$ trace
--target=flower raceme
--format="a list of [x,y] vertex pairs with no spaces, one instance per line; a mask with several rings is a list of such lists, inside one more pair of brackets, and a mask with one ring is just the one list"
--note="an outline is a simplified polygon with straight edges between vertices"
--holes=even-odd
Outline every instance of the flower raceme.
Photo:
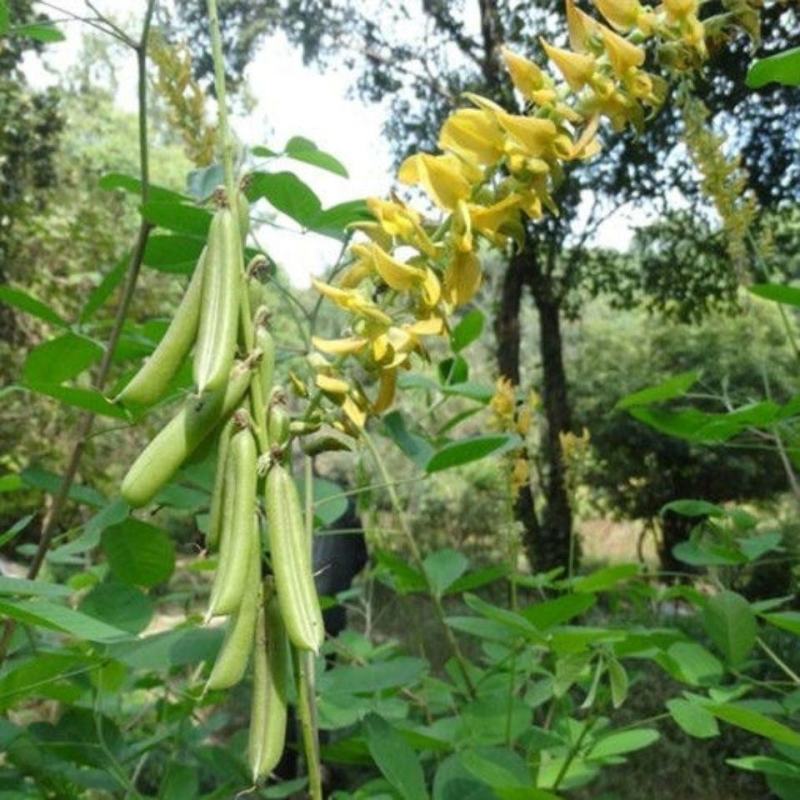
[[[401,184],[421,190],[429,200],[434,219],[397,198],[367,200],[374,220],[353,225],[363,239],[350,246],[351,262],[335,286],[315,280],[315,289],[350,315],[350,330],[341,339],[313,339],[318,389],[342,410],[338,425],[351,430],[391,406],[399,370],[410,368],[411,354],[426,357],[426,339],[447,333],[450,312],[472,300],[482,283],[481,247],[523,247],[525,220],[559,213],[553,195],[569,162],[595,157],[600,151],[603,120],[618,132],[629,126],[641,130],[666,97],[667,81],[701,65],[707,55],[697,0],[665,0],[655,8],[633,0],[592,0],[601,20],[578,8],[574,0],[566,0],[569,49],[541,40],[553,75],[523,56],[504,48],[501,54],[509,76],[522,101],[523,113],[511,113],[490,99],[466,93],[467,107],[456,109],[443,123],[438,141],[440,154],[417,153],[404,160],[396,176]],[[357,359],[361,380],[344,378],[342,369],[345,359]],[[364,385],[377,384],[371,399]]]

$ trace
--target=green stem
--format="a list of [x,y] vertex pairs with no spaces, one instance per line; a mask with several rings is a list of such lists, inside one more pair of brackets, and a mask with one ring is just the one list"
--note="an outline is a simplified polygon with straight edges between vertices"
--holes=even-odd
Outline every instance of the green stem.
[[764,652],[779,668],[782,671],[797,685],[800,685],[800,676],[793,670],[766,644],[761,637],[757,637],[757,642],[759,646]]
[[591,717],[586,720],[582,729],[577,739],[570,749],[564,763],[561,768],[552,786],[553,792],[557,791],[561,783],[567,775],[569,768],[577,756],[584,741],[594,723],[594,717]]
[[395,488],[395,483],[392,479],[378,450],[365,428],[361,436],[378,468],[389,495],[391,504],[409,548],[413,561],[424,580],[436,614],[445,634],[446,639],[455,658],[470,697],[476,697],[475,687],[469,672],[468,663],[452,630],[446,622],[446,615],[440,597],[431,584],[427,574],[421,552],[411,529]]
[[230,203],[236,202],[236,190],[233,165],[233,142],[230,131],[227,108],[224,60],[217,5],[217,0],[207,0],[208,18],[210,33],[215,80],[215,86],[221,142],[221,151],[227,196]]

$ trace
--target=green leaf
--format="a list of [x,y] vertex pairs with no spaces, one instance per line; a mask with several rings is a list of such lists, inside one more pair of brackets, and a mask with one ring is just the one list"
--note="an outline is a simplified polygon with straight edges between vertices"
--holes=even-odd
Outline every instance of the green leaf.
[[45,652],[26,659],[14,658],[13,666],[0,677],[0,709],[5,709],[18,703],[23,698],[32,694],[45,694],[48,687],[58,683],[60,677],[71,671],[77,666],[87,664],[83,657],[62,651],[60,652]]
[[440,596],[465,572],[469,565],[469,560],[461,553],[450,548],[446,548],[430,554],[424,559],[424,568],[431,586],[435,593]]
[[509,434],[495,434],[474,437],[449,443],[437,451],[426,464],[426,472],[431,473],[459,466],[482,459],[492,454],[496,455],[519,446],[521,442],[518,436]]
[[800,767],[792,762],[765,756],[748,756],[746,757],[725,759],[727,763],[738,768],[770,775],[776,775],[800,779]]
[[800,307],[800,288],[791,286],[771,283],[757,284],[749,286],[749,291],[753,294],[762,298],[778,303]]
[[756,643],[757,629],[755,615],[746,599],[733,591],[725,590],[713,596],[706,603],[701,617],[707,633],[729,664],[736,667],[749,655]]
[[619,400],[615,406],[616,409],[624,409],[647,405],[684,396],[699,378],[699,373],[695,371],[689,371],[672,377],[655,386],[646,388],[626,396]]
[[377,562],[389,575],[394,590],[401,594],[419,591],[423,591],[427,588],[424,576],[407,563],[405,559],[390,551],[377,549],[374,554]]
[[663,516],[667,511],[671,511],[682,516],[693,517],[721,517],[725,516],[725,510],[716,505],[703,500],[682,499],[673,501],[665,505],[661,508],[660,515]]
[[750,88],[760,88],[769,83],[773,82],[788,86],[800,86],[800,46],[768,57],[754,61],[749,68],[746,79],[746,85]]
[[0,536],[0,548],[2,548],[15,538],[20,532],[24,530],[33,519],[35,515],[32,513],[21,518]]
[[108,649],[109,656],[126,664],[135,669],[160,671],[211,660],[216,656],[223,637],[223,630],[219,628],[183,628],[153,635],[119,645],[111,645]]
[[[100,178],[98,184],[101,189],[109,191],[120,190],[137,195],[141,195],[142,188],[141,181],[138,177],[117,173],[108,173]],[[180,202],[186,199],[182,194],[149,182],[148,187],[149,198],[154,201]]]
[[509,571],[509,566],[502,564],[483,568],[466,574],[459,578],[450,585],[445,593],[450,594],[458,593],[486,585],[506,576]]
[[723,674],[723,666],[712,653],[702,646],[693,642],[678,642],[669,647],[665,657],[659,657],[655,660],[660,664],[676,679],[696,686],[716,683]]
[[319,676],[318,685],[321,694],[333,694],[342,693],[354,695],[381,691],[399,686],[410,687],[416,684],[424,674],[428,666],[426,662],[417,658],[402,656],[387,661],[370,663],[362,666],[338,666]]
[[738,550],[720,545],[689,540],[680,543],[673,547],[673,555],[679,560],[693,566],[733,566],[746,563],[747,558]]
[[163,272],[187,274],[191,273],[205,245],[204,240],[183,235],[150,235],[144,252],[143,261],[145,265]]
[[132,517],[105,530],[102,535],[102,545],[108,559],[110,569],[120,581],[138,586],[153,587],[168,580],[174,570],[175,562],[174,546],[166,531]]
[[27,387],[30,391],[53,398],[67,405],[86,410],[98,415],[125,420],[129,418],[125,409],[108,401],[100,392],[94,389],[87,389],[69,386],[58,383],[30,383]]
[[593,593],[612,589],[619,583],[630,579],[638,575],[641,570],[638,564],[620,564],[600,569],[584,577],[579,578],[574,581],[572,587],[575,592],[582,593]]
[[91,319],[97,310],[102,307],[126,275],[130,257],[126,255],[108,272],[104,275],[98,286],[93,289],[80,313],[80,321],[85,322]]
[[15,473],[11,473],[1,476],[0,477],[0,493],[5,493],[16,492],[23,488],[24,484],[20,476]]
[[800,733],[755,710],[738,705],[730,704],[708,705],[708,710],[716,717],[730,724],[771,740],[794,747],[800,747]]
[[418,757],[395,728],[378,715],[371,713],[364,718],[364,726],[367,744],[370,754],[383,775],[405,800],[427,800],[428,794],[425,785],[424,775]]
[[[320,478],[314,478],[313,485],[314,516],[320,527],[330,527],[346,513],[348,505],[347,497],[342,495],[344,488],[335,482]],[[296,481],[300,497],[305,497],[305,481],[301,478]]]
[[628,695],[629,681],[627,673],[620,661],[613,656],[606,657],[613,708],[618,708],[623,705]]
[[615,732],[598,739],[588,752],[586,758],[595,760],[618,756],[648,747],[660,738],[660,734],[656,729],[648,728],[640,728]]
[[187,176],[187,190],[189,194],[197,200],[202,202],[210,198],[217,187],[224,185],[224,172],[222,164],[213,164],[205,167],[190,171]]
[[342,241],[348,236],[347,226],[353,223],[372,220],[373,218],[366,205],[365,201],[358,199],[341,203],[322,210],[309,222],[308,228],[317,233]]
[[31,596],[54,597],[65,597],[71,595],[71,590],[65,586],[40,580],[32,580],[7,576],[0,576],[0,595],[16,595]]
[[465,594],[464,599],[467,605],[474,611],[484,617],[505,626],[511,631],[537,641],[543,641],[541,633],[522,615],[510,610],[488,603],[475,595]]
[[494,789],[515,787],[519,788],[532,789],[529,771],[524,759],[513,751],[498,747],[485,747],[487,748],[465,750],[461,754],[461,762],[471,774]]
[[484,328],[485,322],[485,317],[483,313],[477,309],[473,309],[463,316],[459,322],[452,331],[450,337],[451,345],[453,352],[458,353],[480,338]]
[[178,202],[160,201],[149,201],[142,206],[141,212],[145,219],[152,223],[168,230],[204,239],[207,237],[211,222],[212,216],[209,212],[199,207]]
[[438,768],[434,777],[433,790],[433,800],[496,800],[497,795],[484,783],[473,776],[461,762],[460,754],[454,754],[443,761]]
[[75,377],[102,357],[103,348],[93,340],[70,332],[42,343],[29,352],[23,367],[23,377],[27,385],[62,383]]
[[[61,477],[40,467],[34,465],[26,468],[19,474],[26,485],[54,494],[58,491],[62,481]],[[106,504],[106,499],[102,494],[92,487],[73,483],[69,493],[69,498],[76,502],[100,508]]]
[[68,327],[67,323],[62,317],[41,301],[24,291],[7,285],[0,285],[0,301],[52,324],[62,327]]
[[0,0],[0,35],[4,35],[8,32],[10,23],[8,6],[7,4],[7,0]]
[[696,738],[712,738],[719,735],[719,728],[715,717],[699,703],[680,698],[674,698],[667,701],[666,705],[673,720],[684,732]]
[[768,623],[784,630],[788,631],[797,636],[800,636],[800,612],[792,611],[765,614],[761,615]]
[[596,597],[591,593],[584,593],[580,594],[566,594],[553,599],[536,603],[524,609],[521,613],[540,630],[545,630],[554,626],[562,624],[586,612],[596,604]]
[[337,159],[328,153],[319,149],[313,141],[296,135],[288,141],[284,149],[284,154],[289,157],[312,165],[346,178],[349,177],[347,170]]
[[263,197],[275,208],[296,221],[303,227],[311,228],[321,211],[321,202],[312,189],[291,172],[267,173],[257,172],[251,174],[251,178],[247,191],[248,198],[253,202]]
[[168,764],[165,776],[159,790],[158,800],[193,800],[198,797],[199,787],[199,780],[198,769],[194,766],[173,761]]
[[154,606],[150,598],[134,587],[118,581],[112,580],[100,583],[86,595],[80,603],[79,610],[86,614],[132,634],[138,634],[147,627],[154,613]]
[[445,385],[466,383],[469,373],[469,366],[464,358],[460,356],[443,359],[437,366],[437,370],[440,384]]
[[392,411],[384,416],[382,420],[385,434],[394,441],[401,451],[419,467],[424,469],[433,455],[434,449],[426,439],[410,432],[406,425],[405,419],[400,411]]
[[128,637],[129,633],[68,607],[55,604],[43,599],[14,601],[3,598],[0,602],[0,613],[24,623],[70,634],[80,639],[98,642],[105,642]]
[[66,38],[62,32],[53,26],[48,24],[38,24],[34,23],[13,28],[10,32],[11,34],[33,39],[42,43],[53,43],[62,41]]
[[472,381],[465,381],[457,383],[440,386],[440,390],[444,395],[464,397],[481,403],[486,404],[490,401],[494,394],[494,390],[492,387]]

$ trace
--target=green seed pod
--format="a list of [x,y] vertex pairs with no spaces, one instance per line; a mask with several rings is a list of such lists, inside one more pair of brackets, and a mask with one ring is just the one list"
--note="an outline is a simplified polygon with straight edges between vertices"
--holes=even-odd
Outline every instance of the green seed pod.
[[209,234],[198,333],[194,356],[194,378],[198,392],[213,391],[225,383],[235,352],[239,315],[239,305],[242,280],[242,251],[237,219],[231,208],[221,208],[214,217]]
[[151,406],[163,397],[183,360],[190,351],[196,337],[199,323],[206,249],[201,255],[185,293],[165,334],[154,351],[131,380],[114,400],[134,408]]
[[206,690],[227,689],[238,683],[244,675],[253,645],[260,593],[260,552],[255,542],[251,541],[247,554],[247,569],[244,581],[244,589],[238,610],[228,621],[226,635],[206,686]]
[[273,383],[275,366],[275,345],[274,340],[269,330],[263,325],[258,325],[256,328],[255,340],[256,346],[260,348],[262,352],[262,356],[259,368],[259,372],[262,388],[262,396],[266,399],[270,397]]
[[317,652],[324,639],[324,626],[311,568],[310,551],[302,516],[300,502],[295,484],[289,472],[279,463],[273,463],[266,475],[265,493],[271,561],[282,616],[290,639],[297,648]]
[[274,400],[269,404],[268,415],[268,437],[270,445],[281,447],[285,446],[289,438],[291,420],[285,405],[282,401],[275,402]]
[[237,197],[237,219],[241,241],[243,246],[247,238],[250,227],[250,218],[249,220],[250,208],[249,203],[244,193],[240,191]]
[[231,418],[225,424],[220,433],[218,443],[216,468],[210,506],[206,538],[206,545],[208,549],[216,548],[219,544],[223,518],[224,492],[227,454],[234,427],[234,422]]
[[229,514],[229,525],[222,531],[219,563],[211,594],[209,616],[234,613],[241,603],[246,583],[248,565],[253,547],[258,545],[258,531],[256,514],[257,464],[258,455],[255,440],[250,430],[246,427],[234,434],[229,445],[228,464],[225,474],[224,494],[232,499]]
[[228,385],[215,392],[190,397],[175,417],[160,431],[139,456],[127,472],[121,487],[122,498],[133,507],[138,507],[148,504],[159,490],[169,482],[186,459],[215,427],[220,420],[232,412],[243,396],[249,384],[251,367],[249,363],[245,362],[233,366]]
[[287,698],[289,645],[277,601],[273,594],[259,610],[253,658],[253,687],[248,748],[248,757],[253,779],[256,783],[271,773],[281,759],[285,744],[287,716]]

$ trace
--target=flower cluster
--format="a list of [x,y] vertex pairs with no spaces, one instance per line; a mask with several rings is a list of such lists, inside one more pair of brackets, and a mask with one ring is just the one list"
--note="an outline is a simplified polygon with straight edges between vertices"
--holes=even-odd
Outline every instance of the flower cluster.
[[[551,76],[529,59],[504,48],[502,56],[511,80],[523,102],[523,113],[511,113],[489,99],[473,94],[464,95],[470,106],[453,111],[442,126],[438,142],[441,154],[415,153],[399,167],[398,181],[424,191],[438,215],[435,222],[396,197],[368,201],[374,220],[356,225],[363,240],[351,245],[352,261],[335,286],[316,281],[316,289],[351,316],[350,328],[342,339],[314,339],[317,388],[342,408],[344,425],[361,427],[369,413],[379,414],[392,403],[399,369],[408,369],[412,353],[425,354],[425,339],[445,334],[451,310],[470,301],[481,286],[480,242],[505,249],[510,243],[523,244],[525,219],[538,219],[546,212],[559,213],[553,195],[568,163],[593,157],[601,150],[601,123],[605,120],[617,132],[629,125],[639,129],[665,99],[666,77],[644,68],[649,57],[655,69],[668,76],[698,66],[706,56],[703,26],[698,17],[698,0],[665,0],[656,8],[631,0],[593,0],[605,23],[578,9],[573,0],[566,0],[570,50],[542,41],[544,51],[555,71]],[[364,381],[342,379],[340,367],[345,357],[355,357],[363,369]],[[372,398],[365,389],[370,383],[378,383]]]

